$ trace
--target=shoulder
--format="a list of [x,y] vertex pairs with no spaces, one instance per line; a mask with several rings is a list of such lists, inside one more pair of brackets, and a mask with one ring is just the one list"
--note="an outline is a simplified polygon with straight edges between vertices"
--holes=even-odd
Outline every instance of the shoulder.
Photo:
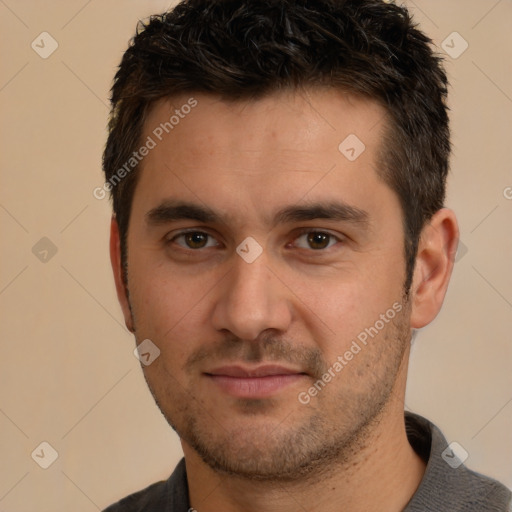
[[187,512],[189,508],[188,499],[188,488],[184,458],[182,459],[168,480],[155,483],[142,490],[130,495],[111,505],[102,512],[160,512],[166,510],[171,510],[174,512]]
[[510,512],[511,508],[512,493],[507,487],[495,480],[467,468],[463,463],[465,457],[454,452],[439,429],[426,419],[414,414],[406,413],[406,428],[409,441],[418,454],[427,462],[426,472],[420,485],[408,506],[405,512],[471,512],[475,511],[484,512]]
[[105,512],[139,512],[153,510],[165,510],[166,490],[166,481],[162,481],[153,484],[144,489],[130,495],[113,504],[103,511]]

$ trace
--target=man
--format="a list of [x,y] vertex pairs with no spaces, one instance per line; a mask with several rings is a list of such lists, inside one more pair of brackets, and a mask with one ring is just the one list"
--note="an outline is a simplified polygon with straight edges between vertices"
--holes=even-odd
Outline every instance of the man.
[[430,40],[415,27],[405,9],[379,0],[274,0],[270,1],[190,0],[155,18],[140,30],[123,57],[112,91],[112,114],[104,160],[107,187],[112,195],[111,255],[118,295],[128,328],[135,334],[146,381],[163,415],[179,435],[185,456],[170,478],[109,506],[108,511],[341,511],[506,511],[512,497],[502,484],[442,459],[448,444],[438,429],[422,417],[403,412],[411,332],[430,323],[440,310],[451,274],[459,234],[454,212],[443,207],[450,146],[446,101],[447,81],[439,59],[431,50]]

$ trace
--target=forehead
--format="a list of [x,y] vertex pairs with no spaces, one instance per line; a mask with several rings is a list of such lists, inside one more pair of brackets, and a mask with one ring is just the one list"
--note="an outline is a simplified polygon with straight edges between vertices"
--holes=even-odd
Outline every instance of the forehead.
[[[365,139],[365,143],[372,145],[378,140],[380,127],[385,123],[386,112],[376,101],[343,91],[325,87],[282,91],[257,99],[226,101],[215,95],[199,94],[182,95],[157,101],[152,105],[143,128],[143,136],[152,135],[158,139],[173,139],[178,146],[184,141],[200,150],[207,145],[210,152],[224,148],[228,144],[231,150],[244,150],[291,151],[294,156],[300,148],[303,153],[332,147],[333,139],[343,140],[343,135],[356,134]],[[325,138],[326,132],[330,132],[333,137]]]
[[265,206],[319,199],[337,199],[368,200],[375,188],[384,186],[378,175],[380,146],[386,121],[385,110],[375,102],[332,89],[314,89],[298,91],[285,91],[255,100],[225,101],[216,96],[201,94],[187,94],[159,101],[153,105],[145,122],[142,141],[152,140],[154,146],[141,163],[139,181],[134,198],[144,202],[148,209],[169,198],[193,200],[238,215],[243,209],[261,211]]

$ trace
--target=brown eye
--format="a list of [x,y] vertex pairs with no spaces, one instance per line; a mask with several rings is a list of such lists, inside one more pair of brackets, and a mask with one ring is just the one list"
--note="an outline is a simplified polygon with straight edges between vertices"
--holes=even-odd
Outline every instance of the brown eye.
[[213,247],[219,245],[213,237],[207,233],[198,231],[190,231],[186,232],[183,232],[177,235],[170,239],[168,243],[175,243],[181,247],[185,249],[192,249],[197,250],[205,248]]
[[307,237],[308,243],[311,248],[316,250],[320,249],[324,249],[329,246],[329,241],[330,243],[331,236],[325,233],[319,232],[310,232]]
[[301,249],[304,249],[320,251],[326,249],[328,249],[341,241],[338,237],[330,233],[316,230],[304,230],[295,240],[293,245]]
[[204,233],[198,232],[192,232],[184,235],[185,241],[188,246],[193,249],[197,249],[202,248],[207,244],[208,239],[208,235]]

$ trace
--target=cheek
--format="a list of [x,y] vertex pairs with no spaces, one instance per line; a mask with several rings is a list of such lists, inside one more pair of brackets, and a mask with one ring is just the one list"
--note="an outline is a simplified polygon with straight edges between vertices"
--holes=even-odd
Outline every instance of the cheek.
[[128,272],[129,282],[130,301],[135,318],[138,334],[144,336],[164,341],[169,339],[182,338],[186,335],[186,329],[197,325],[197,315],[201,305],[200,299],[205,293],[205,283],[194,279],[180,279],[177,275],[166,272],[163,266],[153,266],[149,263],[138,262],[134,261]]
[[200,305],[196,304],[198,300],[196,292],[190,288],[182,288],[169,280],[161,279],[153,279],[150,272],[144,271],[144,278],[140,281],[133,280],[133,293],[130,289],[132,309],[134,314],[136,334],[138,341],[149,339],[157,346],[160,351],[159,357],[151,364],[143,368],[148,383],[157,396],[165,402],[164,396],[169,392],[169,385],[173,395],[179,390],[187,387],[186,377],[183,370],[186,362],[191,353],[198,349],[198,340],[205,339],[198,332]]
[[[363,340],[368,329],[375,333],[374,327],[376,323],[379,334],[387,328],[390,320],[396,316],[396,309],[402,309],[402,301],[401,272],[399,278],[395,269],[385,268],[377,272],[369,269],[365,272],[359,272],[346,279],[333,279],[319,283],[312,280],[298,280],[294,291],[299,299],[295,301],[295,308],[301,328],[306,329],[314,334],[315,342],[322,349],[326,363],[349,350],[352,343],[360,335]],[[380,316],[384,315],[384,326]]]

